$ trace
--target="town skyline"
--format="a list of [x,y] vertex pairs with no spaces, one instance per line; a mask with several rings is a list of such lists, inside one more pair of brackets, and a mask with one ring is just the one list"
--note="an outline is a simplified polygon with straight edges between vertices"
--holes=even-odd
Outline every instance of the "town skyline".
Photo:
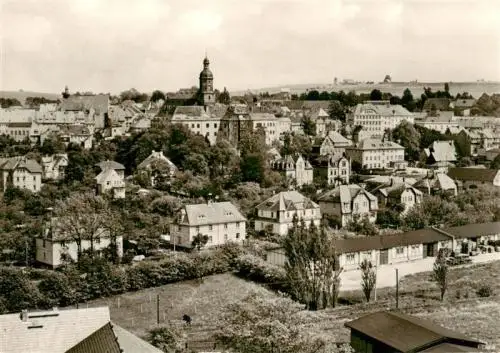
[[157,89],[172,91],[197,84],[196,77],[206,51],[212,63],[216,87],[235,91],[318,82],[322,84],[333,83],[333,78],[380,82],[389,73],[394,81],[449,82],[500,81],[500,22],[498,16],[500,4],[494,1],[443,1],[437,4],[424,1],[403,2],[399,1],[370,2],[350,1],[276,1],[264,0],[243,4],[225,1],[175,3],[167,1],[130,2],[126,4],[114,1],[74,1],[67,3],[56,0],[37,2],[3,0],[1,15],[1,71],[0,90],[58,92],[66,85],[82,91],[105,92],[119,92],[132,86],[142,92]]

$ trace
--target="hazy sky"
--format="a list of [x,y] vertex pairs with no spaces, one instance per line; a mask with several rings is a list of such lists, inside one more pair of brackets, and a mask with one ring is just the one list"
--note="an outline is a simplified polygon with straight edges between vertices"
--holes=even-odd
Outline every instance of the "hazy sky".
[[381,81],[385,74],[391,74],[393,80],[448,81],[500,80],[500,0],[213,0],[0,0],[0,35],[1,53],[0,90],[22,89],[49,92],[61,92],[66,83],[72,91],[117,92],[133,87],[149,92],[154,89],[169,90],[196,85],[206,49],[215,78],[215,87],[236,90],[294,83],[330,83],[334,77]]

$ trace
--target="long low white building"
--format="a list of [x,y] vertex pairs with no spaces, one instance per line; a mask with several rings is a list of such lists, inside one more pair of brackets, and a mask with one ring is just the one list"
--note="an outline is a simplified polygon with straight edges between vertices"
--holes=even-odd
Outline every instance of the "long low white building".
[[[481,244],[489,241],[500,240],[500,222],[488,222],[490,223],[475,224],[441,229],[433,228],[428,228],[392,235],[361,237],[335,240],[335,249],[338,255],[339,266],[345,270],[356,270],[365,258],[375,265],[383,265],[407,262],[428,257],[436,257],[440,248],[448,248],[458,253],[467,253]],[[278,247],[267,251],[266,261],[275,265],[284,266],[287,256],[282,248]]]

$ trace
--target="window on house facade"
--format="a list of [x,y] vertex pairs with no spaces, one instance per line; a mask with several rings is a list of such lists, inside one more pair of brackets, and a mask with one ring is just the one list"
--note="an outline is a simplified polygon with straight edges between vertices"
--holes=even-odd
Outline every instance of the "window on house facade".
[[240,228],[240,222],[236,222],[236,227],[239,228]]
[[240,233],[236,233],[236,239],[239,239],[240,237]]
[[350,264],[354,264],[355,262],[355,254],[346,254],[346,263]]
[[227,229],[228,225],[226,224],[228,223],[224,224],[224,229]]
[[99,237],[95,239],[95,243],[98,244],[100,244],[101,240]]
[[198,128],[200,128],[200,124],[199,123],[195,126]]
[[404,255],[404,247],[397,247],[396,250],[396,255]]
[[199,233],[200,232],[200,228],[198,225],[196,228],[196,232]]
[[209,225],[209,231],[212,231],[213,227],[212,225]]
[[209,128],[209,123],[206,123],[206,128]]
[[226,233],[224,236],[224,241],[227,241],[228,240],[228,236]]
[[61,241],[60,245],[61,243],[61,247],[66,247],[66,245],[65,241]]

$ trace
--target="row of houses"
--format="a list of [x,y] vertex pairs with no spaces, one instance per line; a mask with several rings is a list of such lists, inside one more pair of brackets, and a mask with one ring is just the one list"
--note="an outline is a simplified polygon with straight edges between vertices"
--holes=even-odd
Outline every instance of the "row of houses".
[[[339,266],[345,270],[352,270],[359,269],[359,265],[366,259],[377,265],[383,265],[401,263],[436,256],[441,248],[447,248],[458,253],[468,253],[479,245],[492,241],[500,240],[500,222],[489,222],[491,223],[472,224],[463,226],[444,228],[437,228],[433,227],[392,235],[378,235],[380,236],[335,239],[333,246],[338,257]],[[272,264],[281,266],[285,264],[286,258],[284,250],[280,248],[267,250],[266,261]]]

